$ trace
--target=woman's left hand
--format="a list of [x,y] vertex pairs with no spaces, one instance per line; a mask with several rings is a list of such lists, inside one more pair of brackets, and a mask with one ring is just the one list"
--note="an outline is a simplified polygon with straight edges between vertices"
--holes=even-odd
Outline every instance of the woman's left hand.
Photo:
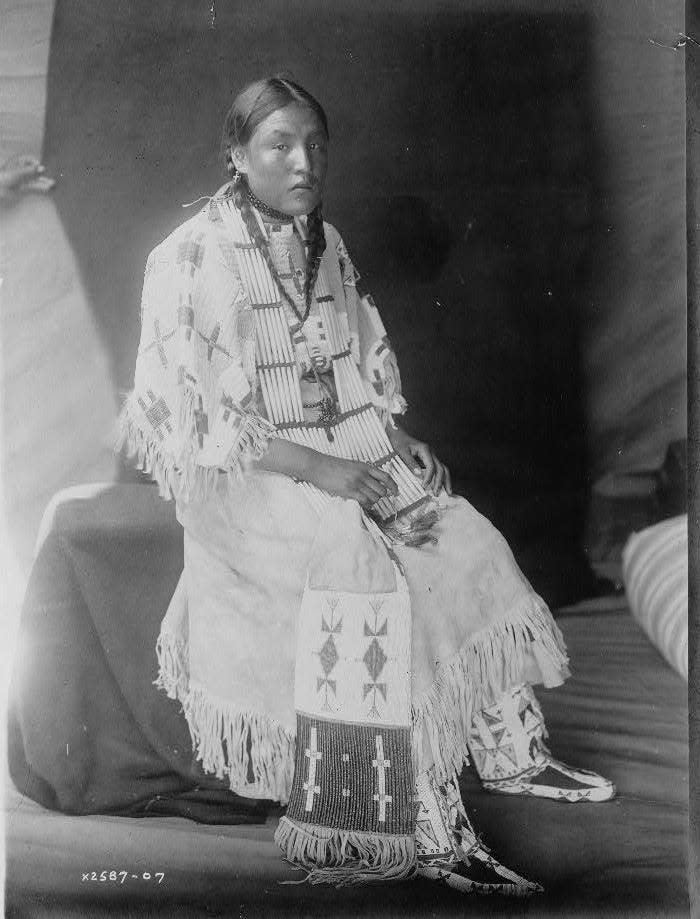
[[448,469],[436,456],[429,445],[413,437],[400,427],[393,428],[388,424],[387,434],[394,448],[398,454],[415,474],[422,474],[422,483],[425,488],[437,496],[443,486],[448,495],[452,495],[451,475]]

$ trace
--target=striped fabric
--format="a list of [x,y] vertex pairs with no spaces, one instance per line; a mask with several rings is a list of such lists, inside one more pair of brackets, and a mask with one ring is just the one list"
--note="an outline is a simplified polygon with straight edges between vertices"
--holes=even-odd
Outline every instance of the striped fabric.
[[674,669],[687,680],[688,676],[688,528],[687,513],[662,522],[632,535],[627,542],[623,551],[623,577],[626,591],[632,612],[654,645]]

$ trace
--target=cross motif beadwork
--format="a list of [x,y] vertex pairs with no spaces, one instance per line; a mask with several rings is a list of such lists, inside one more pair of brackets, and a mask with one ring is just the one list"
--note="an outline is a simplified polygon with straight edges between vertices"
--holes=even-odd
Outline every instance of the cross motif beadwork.
[[312,811],[314,800],[314,796],[320,794],[320,786],[316,784],[316,774],[317,762],[322,759],[322,753],[318,750],[317,739],[317,727],[310,727],[310,745],[305,750],[305,756],[309,761],[309,769],[307,781],[303,783],[303,788],[307,793],[305,808],[306,811]]
[[155,348],[157,352],[163,368],[168,368],[168,362],[164,344],[176,334],[174,329],[164,334],[162,333],[159,320],[156,317],[153,321],[154,336],[154,340],[146,347],[145,351],[148,352]]
[[383,746],[383,735],[377,734],[375,739],[377,753],[376,758],[372,760],[372,765],[377,771],[377,783],[378,791],[373,796],[373,800],[377,802],[379,806],[379,811],[378,818],[379,822],[386,822],[386,805],[392,802],[392,796],[386,794],[386,769],[390,768],[391,764],[390,760],[385,758]]

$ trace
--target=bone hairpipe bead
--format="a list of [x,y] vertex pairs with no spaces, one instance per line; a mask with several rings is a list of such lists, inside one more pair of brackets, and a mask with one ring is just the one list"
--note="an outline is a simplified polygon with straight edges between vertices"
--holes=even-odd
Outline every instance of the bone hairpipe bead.
[[281,422],[288,422],[292,420],[289,416],[289,412],[286,401],[284,392],[281,383],[281,377],[278,367],[271,367],[269,370],[269,378],[271,387],[274,391],[278,404],[281,410]]
[[289,357],[280,328],[279,319],[279,308],[276,306],[272,306],[267,310],[270,326],[271,334],[274,339],[277,349],[281,357],[281,360],[286,361]]
[[294,417],[291,401],[291,395],[289,392],[280,367],[274,367],[274,373],[284,412],[284,418],[289,422],[294,422]]
[[272,406],[265,379],[261,370],[258,370],[258,380],[266,411],[269,420],[273,422]]
[[323,438],[318,428],[311,426],[310,431],[312,438],[313,447],[318,452],[327,455],[326,447],[328,443],[327,438]]
[[380,447],[384,453],[391,453],[394,449],[390,439],[389,438],[385,428],[376,414],[376,411],[373,410],[373,414],[376,420],[375,429]]
[[263,298],[260,302],[267,302],[265,295],[264,273],[261,265],[262,255],[257,247],[254,249],[248,250],[252,274]]
[[260,253],[258,253],[261,276],[267,301],[268,303],[273,304],[279,302],[279,293],[278,286],[273,278],[266,262]]
[[[351,383],[347,376],[347,373],[342,361],[334,359],[333,364],[339,395],[339,399],[341,410],[345,412],[351,410],[355,407],[352,394]],[[340,392],[343,397],[340,402]]]
[[354,417],[358,420],[358,425],[365,435],[372,449],[373,458],[377,459],[384,454],[378,436],[376,429],[376,415],[373,409],[369,409],[359,412]]
[[363,389],[360,377],[357,369],[350,357],[346,356],[343,360],[346,376],[352,393],[353,407],[358,408],[367,403],[367,396]]
[[293,369],[289,367],[285,367],[284,372],[291,400],[294,417],[297,422],[303,422],[303,409],[300,397],[298,379]]
[[289,326],[285,314],[284,309],[281,305],[273,308],[273,313],[279,332],[279,337],[285,354],[288,360],[294,360],[294,350],[291,338]]
[[384,426],[380,422],[378,426],[378,431],[381,443],[386,452],[392,452],[394,448]]
[[259,253],[257,248],[246,250],[247,262],[248,262],[251,280],[258,292],[258,301],[261,305],[266,302],[263,286],[261,281],[258,263],[258,257]]
[[257,308],[254,312],[259,323],[261,338],[265,350],[268,364],[274,363],[277,359],[272,346],[267,328],[265,313],[265,309]]
[[378,447],[378,443],[376,433],[372,428],[371,420],[367,418],[365,412],[361,412],[351,416],[355,428],[363,435],[366,440],[369,454],[374,461],[384,454]]
[[276,424],[279,420],[274,403],[271,397],[264,371],[259,371],[259,376],[262,392],[267,414],[270,421]]
[[324,452],[321,448],[320,450],[321,445],[317,435],[317,431],[314,427],[310,426],[304,428],[304,433],[308,441],[310,447],[318,452]]
[[261,294],[261,302],[265,303],[269,303],[271,299],[268,280],[269,271],[260,252],[257,249],[251,252],[251,264],[256,282]]
[[361,438],[357,436],[357,432],[352,416],[343,419],[342,423],[345,435],[354,453],[354,458],[362,462],[371,462],[364,442]]
[[267,311],[268,315],[271,332],[276,344],[276,346],[282,362],[290,362],[290,357],[286,350],[284,342],[280,333],[278,318],[278,307],[272,307]]
[[265,369],[260,372],[264,373],[272,406],[276,416],[275,423],[282,423],[284,419],[284,415],[278,393],[277,393],[273,375],[270,370]]
[[285,422],[285,413],[283,407],[274,377],[274,373],[270,370],[265,370],[266,381],[268,386],[268,390],[274,410],[276,414],[276,423],[280,424]]
[[344,418],[336,423],[333,429],[333,432],[341,451],[340,455],[345,459],[358,459],[353,448],[349,441],[345,427]]
[[263,360],[264,363],[270,363],[272,362],[266,335],[264,331],[263,321],[260,310],[253,310],[254,322],[255,323],[256,337]]
[[349,356],[346,356],[341,359],[344,374],[348,382],[348,388],[351,395],[352,407],[358,408],[364,403],[365,398],[360,386],[359,376],[356,367]]
[[343,420],[347,430],[358,453],[359,458],[364,462],[372,462],[372,454],[369,445],[361,435],[360,429],[357,420],[357,416],[352,415]]
[[260,292],[255,281],[251,263],[249,250],[245,249],[238,249],[239,262],[249,290],[252,294],[253,301],[256,305],[261,303]]
[[353,446],[348,439],[344,421],[344,419],[338,422],[334,428],[334,433],[342,450],[342,456],[347,459],[358,459]]
[[317,450],[325,455],[329,455],[329,451],[330,443],[324,431],[318,427],[314,427],[313,429],[317,446],[316,447]]
[[357,371],[349,357],[345,356],[338,361],[342,363],[344,378],[346,381],[346,388],[348,392],[350,407],[356,409],[365,403],[364,395],[360,390],[358,386],[357,375]]
[[406,493],[412,500],[416,500],[425,494],[424,490],[413,475],[408,470],[403,463],[399,462],[394,458],[391,463],[391,468],[394,476],[404,483],[404,488]]
[[270,345],[271,350],[276,360],[282,363],[283,357],[277,339],[275,335],[272,323],[271,310],[267,308],[260,311],[264,317],[265,327]]
[[268,352],[271,356],[271,363],[278,361],[278,356],[269,332],[267,314],[266,316],[267,310],[263,308],[260,308],[255,311],[260,318],[261,327],[267,347]]
[[301,443],[309,448],[314,449],[309,433],[306,427],[302,427],[297,429],[296,428]]
[[410,473],[404,464],[395,457],[393,457],[387,462],[392,471],[392,475],[399,481],[403,482],[406,487],[412,492],[414,492],[416,487],[415,477]]
[[267,416],[270,421],[274,421],[271,402],[267,390],[266,384],[261,373],[259,375],[260,387]]
[[290,392],[295,421],[303,422],[303,408],[299,398],[300,396],[297,376],[290,367],[283,368],[289,392]]
[[254,315],[253,323],[254,322],[255,343],[256,361],[258,365],[266,363],[263,343],[261,337],[261,336],[258,322]]
[[358,401],[358,406],[366,404],[368,401],[368,395],[364,381],[352,357],[348,356],[347,360],[349,367],[349,372],[353,381],[353,385],[357,395]]
[[338,403],[341,412],[347,411],[349,406],[348,407],[345,391],[344,382],[340,370],[337,366],[335,361],[333,361],[333,366],[334,378]]

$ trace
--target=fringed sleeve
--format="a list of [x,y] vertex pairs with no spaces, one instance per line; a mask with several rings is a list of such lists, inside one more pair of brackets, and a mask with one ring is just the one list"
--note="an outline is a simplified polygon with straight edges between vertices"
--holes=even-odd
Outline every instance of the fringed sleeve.
[[391,423],[392,415],[405,413],[407,406],[401,391],[401,380],[396,356],[392,348],[379,312],[370,294],[361,296],[357,288],[358,274],[349,256],[343,240],[333,228],[329,227],[328,238],[335,244],[345,296],[345,306],[351,350],[360,370],[367,394],[384,424]]
[[136,457],[139,467],[158,482],[163,497],[187,500],[208,494],[220,473],[239,473],[248,461],[263,454],[273,427],[256,411],[254,395],[255,377],[249,378],[243,368],[250,365],[250,343],[241,331],[252,327],[237,279],[223,264],[214,231],[201,215],[187,222],[151,253],[146,268],[141,308],[141,336],[137,358],[133,390],[126,400],[120,416],[117,447]]

